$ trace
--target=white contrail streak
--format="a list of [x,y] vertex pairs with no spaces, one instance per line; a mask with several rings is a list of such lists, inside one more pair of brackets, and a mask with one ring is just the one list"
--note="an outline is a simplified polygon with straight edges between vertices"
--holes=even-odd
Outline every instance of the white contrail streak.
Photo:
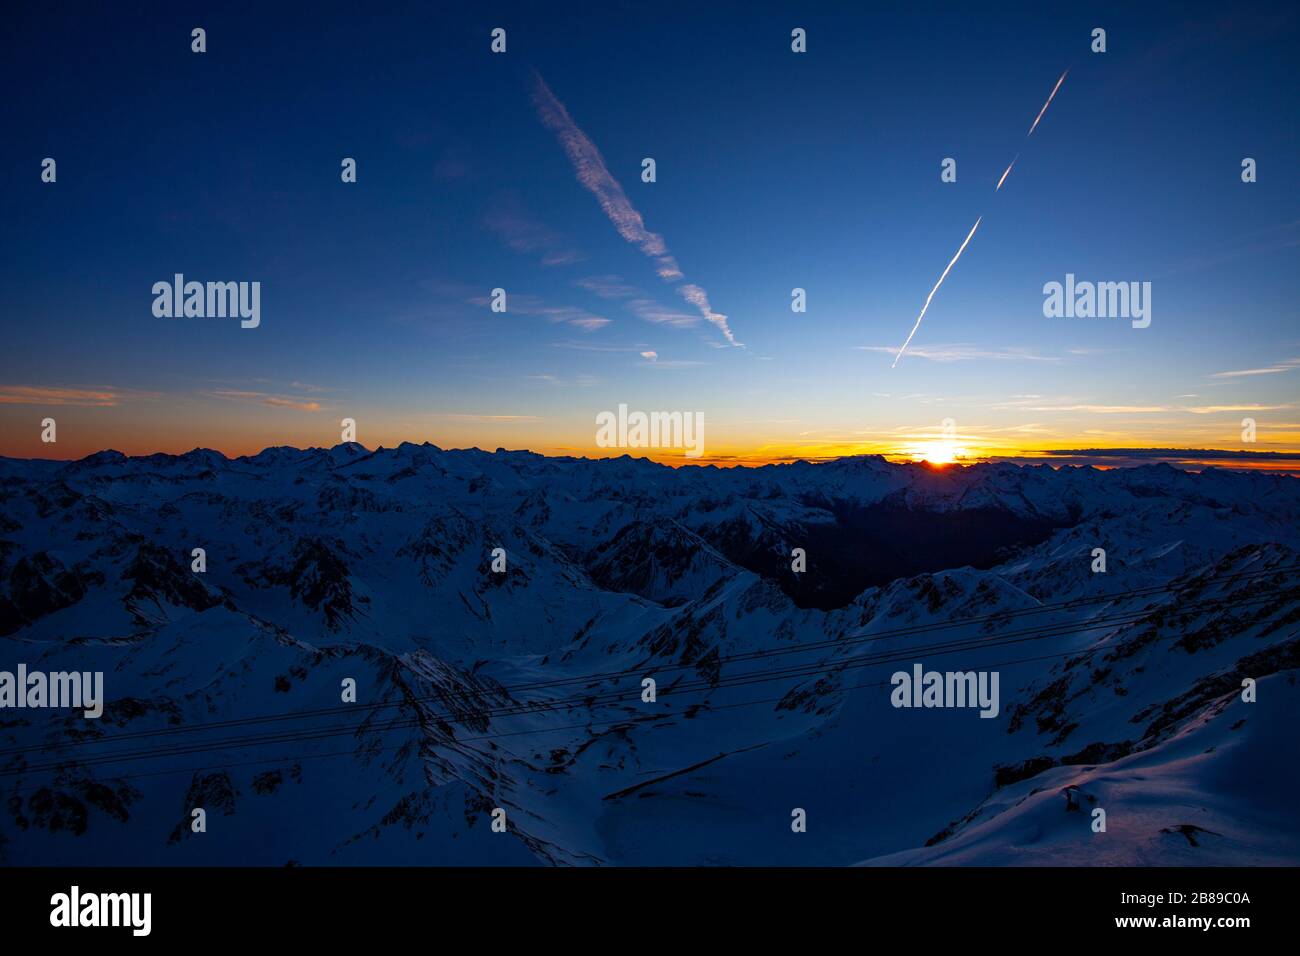
[[995,188],[995,193],[1001,188],[1018,159],[1018,153],[1017,155],[1008,166],[1000,178]]
[[1060,77],[1033,123],[1026,137],[1031,135],[1049,106],[1068,73],[1068,68]]
[[928,295],[915,323],[906,340],[896,356],[891,368],[895,367],[918,329],[934,295],[945,280],[953,266],[957,262],[982,220],[981,215],[974,225]]
[[[982,220],[980,216],[928,295],[912,329],[903,345],[898,351],[891,368],[896,367],[918,329],[935,294],[970,241]],[[1027,137],[1031,136],[1062,85],[1068,73],[1068,69],[1062,73],[1030,128]],[[995,187],[997,193],[1008,177],[1019,157],[1018,152],[999,179]]]
[[[573,166],[579,182],[596,197],[602,209],[623,239],[636,246],[655,263],[657,275],[666,282],[676,283],[684,278],[676,260],[670,253],[662,236],[649,230],[619,183],[609,170],[598,148],[573,119],[539,74],[535,73],[534,101],[541,123],[555,134]],[[678,286],[679,294],[697,308],[705,319],[716,327],[732,346],[743,347],[735,338],[728,324],[728,317],[711,309],[705,289],[695,284]]]

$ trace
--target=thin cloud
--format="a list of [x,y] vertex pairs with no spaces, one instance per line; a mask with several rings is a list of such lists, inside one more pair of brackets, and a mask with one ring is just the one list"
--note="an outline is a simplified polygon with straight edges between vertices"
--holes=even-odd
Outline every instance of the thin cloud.
[[121,400],[121,393],[113,387],[107,386],[92,388],[73,388],[9,385],[0,387],[0,404],[49,405],[62,405],[92,407],[110,407],[118,405]]
[[1294,406],[1286,404],[1277,405],[1242,404],[1240,405],[1222,405],[1191,407],[1184,407],[1179,410],[1199,415],[1229,412],[1256,411],[1272,411],[1286,409]]
[[566,318],[558,318],[554,321],[563,321],[587,331],[594,331],[610,323],[611,320],[601,317],[588,316],[590,317]]
[[[914,357],[942,363],[979,360],[1055,362],[1061,361],[1058,357],[1039,354],[1026,349],[1016,348],[989,349],[965,344],[947,344],[912,349],[907,353]],[[855,350],[883,353],[896,355],[901,352],[900,348],[889,346],[855,346]]]
[[1040,406],[1027,408],[1028,411],[1041,412],[1084,412],[1094,414],[1139,414],[1168,412],[1178,410],[1173,407],[1160,405],[1152,406],[1124,405],[1113,405],[1077,404],[1060,406]]
[[[595,331],[611,323],[610,319],[573,306],[552,306],[537,296],[522,294],[512,294],[507,297],[507,313],[541,317],[550,322],[567,324],[588,332]],[[492,301],[486,296],[475,296],[468,300],[471,304],[482,307],[489,307]]]
[[664,371],[691,368],[711,364],[696,360],[674,359],[661,359],[658,352],[654,350],[646,350],[639,353],[645,361],[646,367]]
[[584,257],[544,224],[530,218],[522,213],[511,203],[499,202],[484,216],[484,226],[503,240],[508,247],[523,254],[539,256],[542,266],[556,266],[572,264],[582,261]]
[[675,327],[689,327],[699,324],[699,317],[666,307],[651,299],[635,299],[627,302],[627,308],[638,317],[645,321],[657,324],[665,324]]
[[1294,407],[1289,405],[1263,405],[1257,404],[1194,406],[1148,405],[1110,405],[1088,404],[1056,405],[1027,407],[1017,404],[997,407],[1018,407],[1025,411],[1038,412],[1082,412],[1092,414],[1114,414],[1183,413],[1202,415],[1236,412],[1250,412],[1271,411]]
[[607,274],[585,277],[574,280],[573,284],[603,298],[610,299],[617,299],[630,298],[644,294],[641,290],[633,286],[626,284],[620,276]]
[[[622,187],[610,172],[599,150],[583,130],[578,127],[565,108],[539,75],[534,73],[535,85],[533,98],[542,124],[555,134],[575,170],[579,182],[595,196],[604,212],[624,240],[636,246],[655,263],[656,272],[663,281],[676,282],[684,277],[676,260],[670,253],[662,236],[647,229],[640,213],[634,208]],[[731,345],[739,346],[729,327],[726,316],[713,310],[703,289],[693,283],[678,290],[711,323],[715,325]]]
[[1106,448],[1054,449],[1044,450],[1041,454],[1049,456],[1083,456],[1097,458],[1146,458],[1160,460],[1170,458],[1184,459],[1191,458],[1210,460],[1221,459],[1226,460],[1239,459],[1243,460],[1300,459],[1300,454],[1270,451],[1255,451],[1226,449],[1137,447],[1133,448]]
[[596,196],[603,210],[621,236],[628,242],[638,246],[645,255],[673,266],[662,236],[647,229],[640,214],[631,204],[621,186],[609,171],[597,147],[572,119],[564,106],[555,96],[540,76],[535,74],[534,102],[543,125],[555,133],[575,169],[580,183]]
[[718,328],[731,345],[738,345],[729,327],[726,315],[715,312],[710,305],[706,291],[700,286],[693,284],[686,284],[678,288],[679,294],[689,302],[697,307],[706,320]]
[[1164,276],[1216,266],[1248,256],[1261,256],[1300,245],[1300,236],[1296,233],[1300,225],[1300,220],[1290,220],[1267,228],[1236,236],[1218,244],[1209,252],[1187,259],[1171,268]]
[[1214,373],[1209,377],[1219,379],[1226,379],[1283,373],[1300,368],[1300,359],[1291,359],[1272,366],[1250,369],[1227,371]]
[[[666,324],[676,327],[690,327],[698,324],[700,317],[665,306],[651,298],[642,290],[624,282],[619,275],[600,275],[575,280],[574,284],[602,298],[621,301],[632,314],[645,321],[655,324]],[[700,311],[702,315],[715,325],[726,325],[726,317],[713,312],[703,289],[693,284],[688,284],[678,288],[678,292]],[[727,347],[715,342],[709,342],[719,348]]]
[[260,392],[225,389],[217,389],[207,394],[222,399],[257,404],[272,407],[286,408],[311,412],[319,411],[323,408],[319,402],[296,397]]
[[694,360],[655,360],[650,363],[650,367],[660,370],[673,370],[697,367],[712,364]]
[[433,415],[432,417],[459,421],[483,423],[492,423],[523,424],[543,421],[540,417],[528,415],[499,415],[456,413],[442,413]]
[[615,353],[624,352],[640,352],[644,347],[640,345],[632,346],[605,345],[574,341],[552,343],[552,347],[595,352]]
[[590,375],[580,375],[570,379],[550,374],[534,374],[526,377],[530,380],[557,387],[592,387],[600,383],[599,379]]

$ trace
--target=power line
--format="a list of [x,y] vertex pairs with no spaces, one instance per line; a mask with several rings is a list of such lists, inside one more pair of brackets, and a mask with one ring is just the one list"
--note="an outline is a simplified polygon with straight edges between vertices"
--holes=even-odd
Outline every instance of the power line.
[[[702,679],[677,686],[676,690],[716,689],[764,680],[799,677],[877,662],[931,654],[992,647],[1072,633],[1135,623],[1148,613],[1143,611],[1094,620],[1083,627],[1067,621],[1042,630],[1030,629],[1008,632],[997,640],[975,637],[910,648],[889,653],[882,657],[867,657],[827,663],[812,663],[738,674],[714,681]],[[181,745],[167,750],[150,750],[105,754],[79,762],[84,765],[144,757],[173,755],[234,746],[250,746],[340,735],[362,730],[364,719],[360,723],[322,728],[303,728],[276,733]],[[553,700],[516,702],[500,708],[469,710],[461,714],[423,714],[419,717],[387,722],[389,727],[412,726],[424,719],[449,719],[463,723],[471,719],[526,715],[581,706],[592,707],[627,700],[625,691],[602,695],[589,695]],[[0,773],[0,777],[42,769],[56,769],[67,762],[63,760],[57,764]],[[1239,602],[1238,606],[1249,606],[1269,599],[1257,599],[1252,602]],[[1213,607],[1219,602],[1211,601],[1189,607]],[[1025,638],[1020,635],[1037,633],[1037,637]]]
[[[109,779],[115,782],[120,781],[233,769],[270,763],[300,763],[304,760],[323,759],[344,756],[357,756],[358,752],[354,749],[317,754],[304,754],[166,770],[114,776]],[[499,732],[460,739],[458,743],[471,743],[517,736],[558,733],[567,730],[582,730],[604,725],[611,728],[622,725],[649,724],[682,717],[678,712],[604,721],[591,721],[558,727]],[[1071,651],[1020,658],[988,664],[987,667],[1001,667],[1073,656],[1087,656],[1103,649],[1099,647],[1081,651]],[[708,706],[708,713],[770,703],[778,703],[786,698],[787,694],[783,696]],[[893,681],[877,681],[838,688],[834,692],[843,693],[860,689],[889,686]],[[409,741],[389,747],[367,748],[366,754],[391,752],[409,747]],[[23,787],[10,788],[7,792],[12,794],[25,793],[47,788],[51,784],[36,784]],[[1298,635],[1289,634],[1288,639]]]
[[[803,643],[788,647],[718,656],[709,662],[719,664],[774,658],[828,648],[849,647],[895,637],[925,633],[999,620],[1010,621],[1037,614],[1176,590],[1180,586],[1171,584],[1150,586],[1015,610],[1000,611],[980,616],[891,629],[864,636]],[[357,704],[271,715],[250,717],[61,742],[56,747],[79,746],[179,735],[233,727],[356,713]],[[511,695],[518,691],[582,683],[592,683],[622,677],[663,673],[699,667],[697,660],[564,678],[552,681],[505,685],[495,684],[476,687],[479,692]],[[474,717],[486,719],[545,711],[568,705],[580,705],[598,699],[599,695],[584,694],[558,700],[518,701],[498,709],[482,709],[459,715],[455,713],[431,715],[463,722]],[[411,704],[446,701],[446,693],[410,697],[401,701],[361,705],[365,719],[380,710]],[[1261,577],[1297,570],[1297,565],[1260,571],[1237,572],[1210,579],[1216,583]],[[31,745],[0,750],[0,756],[10,756],[48,749],[48,745]],[[1145,617],[1148,611],[1129,611],[1118,618],[1094,618],[1099,627],[1125,623],[1122,619],[1137,614]],[[1081,629],[1070,622],[1048,625],[1051,631],[1069,633]],[[0,771],[0,777],[13,774]],[[474,675],[465,675],[474,683]]]
[[[827,663],[812,663],[742,673],[715,680],[701,679],[671,686],[663,693],[708,691],[828,673],[916,658],[1003,646],[1057,636],[1137,623],[1149,614],[1145,610],[1107,618],[1098,618],[1082,626],[1068,622],[1042,628],[1008,632],[997,639],[967,638]],[[83,760],[75,759],[2,772],[0,777],[61,770],[71,767],[91,767],[131,760],[177,756],[243,747],[315,740],[356,733],[363,728],[364,720],[357,724],[287,731],[283,732],[185,744],[170,748],[103,754]],[[458,722],[504,716],[519,716],[584,706],[591,708],[627,701],[626,692],[602,696],[596,695],[551,701],[520,702],[507,708],[472,711],[462,714],[420,714],[415,717],[389,721],[381,729],[388,730],[418,726],[428,719],[449,718]],[[1221,599],[1185,606],[1182,610],[1211,609],[1223,603]],[[1270,601],[1272,597],[1264,596],[1236,603],[1235,607],[1249,607]]]

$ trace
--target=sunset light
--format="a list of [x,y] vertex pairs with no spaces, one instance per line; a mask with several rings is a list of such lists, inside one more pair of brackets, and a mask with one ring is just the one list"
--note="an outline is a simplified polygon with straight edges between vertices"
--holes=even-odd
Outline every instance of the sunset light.
[[714,921],[732,946],[781,922],[798,942],[894,933],[916,946],[1050,946],[1126,926],[1210,929],[1223,949],[1295,933],[1280,874],[1300,865],[1294,730],[1300,719],[1300,178],[1296,177],[1300,4],[1269,1],[1092,4],[682,3],[108,4],[19,3],[8,29],[0,310],[0,864],[15,889],[0,896],[6,938],[65,927],[193,941],[279,939],[330,949],[406,929],[503,948],[502,926],[580,950],[614,939],[676,947],[669,901],[747,902]]
[[944,439],[936,439],[922,442],[908,448],[907,453],[913,461],[924,461],[936,465],[944,465],[951,464],[959,460],[971,457],[969,451],[952,440]]

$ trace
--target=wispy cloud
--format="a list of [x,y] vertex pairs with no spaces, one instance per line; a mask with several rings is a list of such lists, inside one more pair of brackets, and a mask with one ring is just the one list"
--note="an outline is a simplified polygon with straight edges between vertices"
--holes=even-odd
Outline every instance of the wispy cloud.
[[[602,298],[622,301],[626,309],[641,320],[656,324],[665,324],[675,327],[691,327],[698,324],[702,316],[721,329],[726,326],[726,317],[713,312],[708,300],[706,291],[694,284],[684,284],[676,290],[700,311],[699,316],[666,306],[651,297],[641,289],[627,283],[618,275],[599,275],[575,280],[574,284]],[[709,344],[722,348],[727,347],[710,339]],[[725,330],[723,335],[729,335],[729,330]]]
[[1182,261],[1158,278],[1188,271],[1195,271],[1219,265],[1248,256],[1257,257],[1300,246],[1300,220],[1292,220],[1224,240],[1206,252]]
[[1232,412],[1253,412],[1282,410],[1294,407],[1290,404],[1269,405],[1255,404],[1240,404],[1234,405],[1190,406],[1183,407],[1179,410],[1199,415]]
[[1140,447],[1136,448],[1108,448],[1052,449],[1044,450],[1040,454],[1047,456],[1076,456],[1098,458],[1152,459],[1157,460],[1173,459],[1179,460],[1191,457],[1204,460],[1231,460],[1272,459],[1277,458],[1300,459],[1300,455],[1280,452],[1230,449],[1157,448]]
[[642,291],[636,287],[625,283],[619,275],[607,275],[586,276],[573,281],[574,285],[603,298],[610,299],[621,299],[644,295]]
[[0,404],[99,407],[112,407],[120,404],[129,394],[113,386],[97,386],[77,388],[40,386],[0,385]]
[[662,371],[682,369],[699,367],[710,364],[701,361],[693,360],[670,360],[658,359],[649,363],[649,367]]
[[610,353],[627,352],[640,352],[645,346],[639,345],[623,346],[582,342],[578,341],[553,342],[552,347],[585,351]]
[[[661,235],[647,229],[640,213],[634,208],[620,184],[610,172],[598,148],[570,116],[566,109],[538,74],[534,74],[535,81],[534,100],[541,122],[556,135],[574,168],[579,182],[595,196],[604,212],[624,240],[636,246],[654,262],[656,273],[665,281],[676,282],[684,276]],[[726,316],[713,310],[709,304],[707,294],[699,285],[690,284],[678,290],[711,323],[719,330],[731,345],[739,346],[730,329]]]
[[1159,405],[1146,406],[1132,405],[1073,404],[1075,405],[1043,406],[1026,407],[1025,410],[1036,412],[1083,412],[1093,414],[1139,414],[1175,411],[1174,407]]
[[1290,405],[1271,405],[1249,404],[1200,406],[1075,404],[1027,406],[1017,402],[994,407],[1017,407],[1024,411],[1039,412],[1079,412],[1093,414],[1137,414],[1178,412],[1199,415],[1217,414],[1224,413],[1273,411],[1294,407]]
[[[907,353],[914,357],[942,363],[979,360],[1059,362],[1059,357],[1041,354],[1022,348],[983,348],[971,345],[959,344],[945,344],[912,349]],[[902,351],[898,347],[886,346],[855,346],[856,350],[896,355]]]
[[597,147],[572,119],[564,106],[556,97],[540,76],[535,74],[534,100],[542,123],[556,135],[574,167],[580,183],[596,196],[603,210],[621,236],[663,267],[676,270],[676,264],[669,254],[662,236],[647,229],[639,212],[633,207],[621,186],[609,171]]
[[216,389],[207,394],[221,399],[311,412],[320,411],[323,407],[319,402],[298,397],[261,392],[226,389]]
[[1209,377],[1217,379],[1228,379],[1281,373],[1291,371],[1300,368],[1300,358],[1294,358],[1271,366],[1214,373]]
[[651,299],[634,299],[627,302],[627,307],[633,314],[645,321],[657,324],[664,324],[676,327],[689,327],[699,324],[699,317],[674,309],[665,306]]
[[1085,357],[1121,353],[1130,351],[1130,349],[1124,348],[1098,347],[1075,347],[1066,350],[1068,354]]
[[[550,305],[536,295],[516,294],[507,296],[507,313],[541,317],[552,323],[563,323],[590,332],[610,324],[611,320],[576,307]],[[474,296],[469,300],[472,304],[482,307],[490,307],[491,299],[487,296]]]
[[580,262],[584,257],[561,237],[545,225],[523,214],[513,201],[499,200],[484,217],[484,224],[486,228],[500,237],[508,247],[520,253],[539,256],[542,266],[559,266]]
[[698,285],[692,284],[686,284],[678,288],[679,294],[700,311],[704,318],[716,327],[732,345],[738,345],[728,325],[728,317],[713,310],[709,302],[706,291]]
[[649,362],[655,362],[658,358],[658,352],[651,350],[647,351],[643,351],[639,353],[641,357],[645,359]]
[[594,376],[584,374],[571,378],[567,378],[550,374],[535,374],[527,376],[529,380],[556,387],[592,387],[599,384],[600,380]]
[[504,415],[458,413],[438,413],[431,417],[465,422],[488,423],[524,424],[542,421],[540,417],[528,415],[516,415],[512,414]]
[[594,331],[608,324],[610,320],[600,317],[589,316],[585,317],[563,318],[556,318],[555,321],[564,321],[571,325],[581,328],[586,331]]

